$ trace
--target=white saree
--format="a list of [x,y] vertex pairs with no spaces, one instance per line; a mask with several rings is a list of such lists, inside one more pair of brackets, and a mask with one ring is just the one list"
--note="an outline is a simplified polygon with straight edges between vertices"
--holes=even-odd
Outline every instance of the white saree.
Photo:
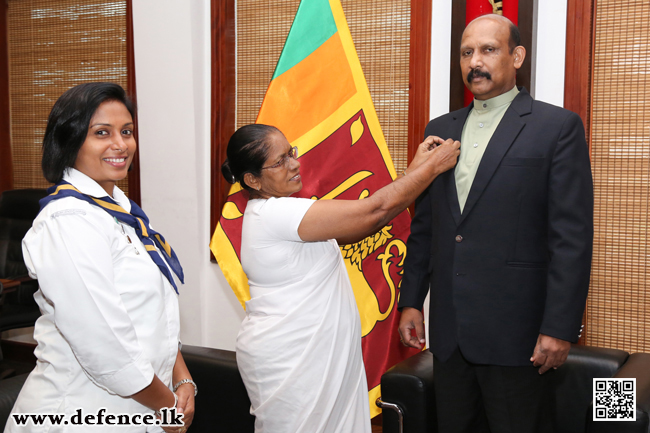
[[236,349],[238,366],[251,400],[251,412],[256,418],[256,433],[370,433],[370,421],[366,377],[362,358],[360,320],[353,293],[338,246],[334,240],[313,243],[301,241],[297,234],[298,225],[313,201],[306,199],[283,198],[285,199],[251,200],[247,206],[242,234],[242,264],[249,278],[252,299],[246,303],[247,313],[238,336]]

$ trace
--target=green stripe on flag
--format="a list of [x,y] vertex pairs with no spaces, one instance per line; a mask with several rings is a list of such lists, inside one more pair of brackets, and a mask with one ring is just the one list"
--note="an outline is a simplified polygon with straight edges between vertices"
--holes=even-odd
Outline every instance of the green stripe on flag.
[[300,62],[309,55],[337,32],[336,24],[329,4],[329,0],[302,0],[300,4],[272,78],[273,79],[287,71]]

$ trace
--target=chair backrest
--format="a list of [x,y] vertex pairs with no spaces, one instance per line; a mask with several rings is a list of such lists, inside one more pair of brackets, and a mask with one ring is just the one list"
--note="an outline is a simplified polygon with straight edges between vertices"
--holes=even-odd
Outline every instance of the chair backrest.
[[0,383],[0,430],[4,430],[7,421],[22,387],[30,374],[26,373],[21,375],[1,380]]
[[245,387],[237,366],[235,352],[211,348],[187,345],[183,344],[182,351],[184,360],[193,378],[199,388],[199,393],[195,402],[195,416],[190,431],[201,432],[221,431],[231,433],[253,433],[255,429],[254,425],[255,419],[250,413],[251,404]]
[[565,364],[556,371],[556,416],[558,433],[585,433],[587,418],[590,414],[590,405],[593,395],[593,378],[611,378],[629,357],[629,353],[621,350],[576,345],[572,345],[568,358]]
[[32,225],[33,220],[39,212],[39,200],[47,195],[46,189],[19,189],[4,191],[0,197],[0,278],[9,278],[27,275],[27,270],[23,260],[21,242],[26,233]]

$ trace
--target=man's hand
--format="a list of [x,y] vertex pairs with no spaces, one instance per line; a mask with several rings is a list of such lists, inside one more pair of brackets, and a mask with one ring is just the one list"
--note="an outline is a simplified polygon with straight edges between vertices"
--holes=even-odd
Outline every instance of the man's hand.
[[[426,341],[425,338],[425,333],[422,313],[417,308],[406,307],[402,309],[400,321],[398,330],[400,335],[401,340],[404,345],[419,349],[421,350]],[[412,336],[412,330],[415,330],[416,336]]]
[[570,342],[552,337],[540,333],[532,356],[530,360],[535,367],[539,367],[539,374],[543,374],[551,368],[555,369],[563,364],[566,360],[571,346]]

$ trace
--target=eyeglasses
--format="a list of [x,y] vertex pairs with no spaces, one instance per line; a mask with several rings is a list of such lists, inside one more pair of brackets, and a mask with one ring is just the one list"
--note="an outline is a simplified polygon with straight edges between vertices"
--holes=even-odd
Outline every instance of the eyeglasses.
[[282,157],[277,163],[270,166],[264,167],[261,168],[263,169],[267,169],[276,168],[282,165],[284,165],[288,169],[288,165],[291,158],[296,159],[298,158],[298,151],[297,147],[292,147],[287,154]]

